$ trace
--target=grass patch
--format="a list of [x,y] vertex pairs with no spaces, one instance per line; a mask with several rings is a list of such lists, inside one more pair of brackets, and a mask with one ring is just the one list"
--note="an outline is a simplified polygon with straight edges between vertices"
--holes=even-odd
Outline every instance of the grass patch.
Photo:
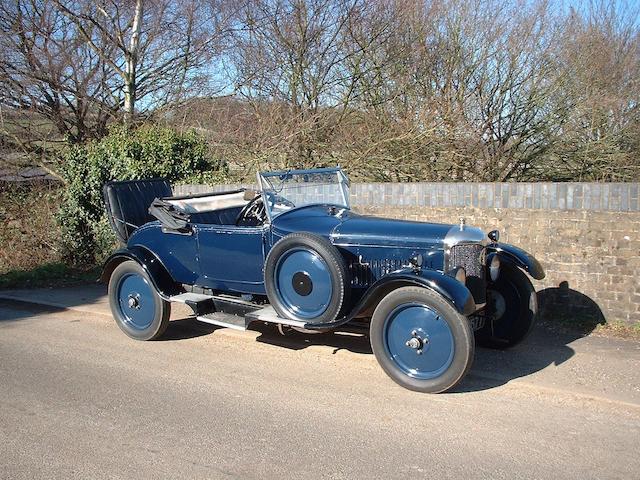
[[551,318],[547,314],[543,314],[538,324],[543,328],[553,332],[578,334],[579,336],[596,335],[621,338],[640,341],[640,323],[632,324],[617,320],[606,321],[604,316],[584,314],[566,315],[555,315]]
[[640,323],[629,324],[621,321],[611,321],[603,325],[599,325],[594,331],[595,335],[611,336],[628,339],[640,341]]
[[100,272],[98,267],[85,270],[73,268],[61,263],[48,263],[36,267],[30,270],[13,270],[0,274],[0,289],[35,288],[68,286],[93,283],[98,279]]

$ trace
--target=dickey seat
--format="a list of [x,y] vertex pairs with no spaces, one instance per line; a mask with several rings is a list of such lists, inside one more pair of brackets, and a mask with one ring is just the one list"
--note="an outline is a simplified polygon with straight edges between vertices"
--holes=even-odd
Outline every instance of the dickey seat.
[[133,232],[143,224],[156,220],[149,212],[149,207],[155,198],[172,197],[172,186],[166,178],[156,178],[152,179],[121,181],[112,181],[105,184],[103,188],[103,195],[110,223],[117,237],[122,243],[126,243]]

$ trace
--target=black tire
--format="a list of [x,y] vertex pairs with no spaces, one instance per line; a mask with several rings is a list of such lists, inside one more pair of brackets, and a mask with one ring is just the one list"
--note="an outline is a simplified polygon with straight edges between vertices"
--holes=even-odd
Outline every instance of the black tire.
[[[339,317],[348,303],[350,288],[345,262],[337,248],[324,238],[307,232],[297,232],[285,236],[274,245],[266,258],[264,276],[266,291],[269,301],[280,317],[311,323],[328,323]],[[307,303],[311,306],[303,305]]]
[[[397,383],[407,389],[427,393],[439,393],[451,389],[461,381],[473,364],[475,344],[472,330],[468,319],[462,315],[447,301],[440,295],[426,288],[409,286],[397,289],[385,296],[377,306],[371,319],[370,334],[371,347],[378,362],[384,371]],[[414,337],[422,347],[409,346]],[[414,315],[409,309],[417,308]],[[403,312],[407,312],[405,318],[400,317]],[[435,369],[429,370],[431,364]]]
[[497,282],[488,284],[488,293],[487,314],[484,327],[475,332],[477,343],[484,347],[496,349],[504,349],[512,347],[524,340],[532,330],[537,318],[537,299],[535,289],[524,272],[512,264],[503,262],[500,269],[500,273]]
[[158,294],[149,276],[137,262],[129,260],[118,265],[114,270],[109,281],[108,294],[110,307],[114,318],[120,329],[131,338],[144,341],[157,339],[164,333],[169,323],[170,311],[170,303],[162,299]]

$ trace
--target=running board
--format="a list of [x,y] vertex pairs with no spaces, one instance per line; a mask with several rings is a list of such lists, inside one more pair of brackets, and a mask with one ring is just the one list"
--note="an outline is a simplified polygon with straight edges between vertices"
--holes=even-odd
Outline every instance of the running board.
[[183,303],[191,307],[196,317],[203,316],[216,312],[222,312],[234,315],[243,316],[249,312],[262,308],[262,306],[232,296],[224,295],[210,295],[188,292],[177,295],[167,298],[171,302],[176,302]]
[[279,317],[271,305],[261,306],[232,297],[220,295],[208,295],[188,292],[170,297],[169,301],[187,304],[193,309],[197,320],[207,323],[239,330],[246,330],[251,321],[258,321],[304,328],[308,324],[302,321]]
[[249,323],[245,317],[219,312],[215,312],[195,317],[197,320],[202,322],[243,331],[246,330]]
[[279,317],[271,306],[254,311],[242,316],[221,312],[216,312],[198,316],[195,318],[199,321],[238,330],[246,330],[251,322],[256,321],[260,321],[269,323],[280,324],[304,328],[307,323],[301,321],[286,319]]
[[197,316],[216,311],[214,298],[209,295],[188,292],[169,297],[169,302],[174,302],[183,303],[189,306]]
[[306,322],[288,319],[279,317],[275,311],[272,306],[268,306],[249,313],[246,316],[248,322],[255,321],[261,321],[271,323],[281,324],[298,327],[305,328]]
[[169,297],[169,301],[174,302],[184,303],[205,301],[211,299],[213,296],[203,294],[187,292]]

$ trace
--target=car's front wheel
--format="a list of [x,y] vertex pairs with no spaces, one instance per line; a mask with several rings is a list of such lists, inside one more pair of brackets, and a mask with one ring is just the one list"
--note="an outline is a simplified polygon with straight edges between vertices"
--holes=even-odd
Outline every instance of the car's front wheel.
[[115,268],[110,278],[108,290],[109,303],[114,319],[122,331],[130,337],[139,340],[154,340],[161,336],[168,326],[170,314],[170,303],[160,297],[154,287],[148,275],[138,263],[129,260],[122,263]]
[[474,356],[474,337],[467,318],[457,312],[453,306],[436,293],[425,288],[412,286],[396,289],[382,299],[375,310],[371,320],[370,333],[371,345],[376,358],[383,369],[393,380],[402,386],[411,390],[429,393],[439,393],[452,388],[465,376],[471,366]]

